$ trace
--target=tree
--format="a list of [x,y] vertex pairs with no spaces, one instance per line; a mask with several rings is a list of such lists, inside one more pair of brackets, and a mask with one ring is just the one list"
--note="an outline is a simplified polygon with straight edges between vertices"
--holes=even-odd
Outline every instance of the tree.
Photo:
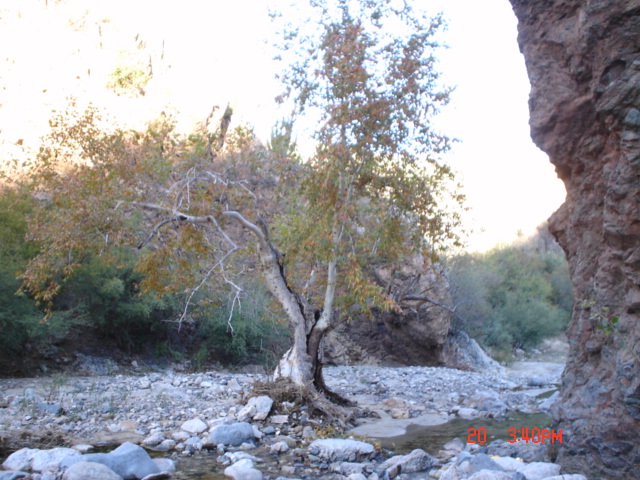
[[[441,17],[426,19],[404,2],[398,9],[389,2],[312,1],[316,14],[300,29],[285,29],[284,56],[294,58],[281,77],[287,89],[281,100],[292,98],[298,114],[310,112],[321,119],[315,135],[317,149],[309,164],[309,173],[300,193],[304,199],[301,213],[307,220],[289,237],[287,261],[298,260],[301,254],[312,267],[322,265],[321,308],[318,319],[307,319],[299,337],[306,331],[307,344],[300,340],[283,360],[277,373],[295,378],[299,382],[310,382],[307,360],[310,355],[316,387],[323,387],[317,359],[319,341],[334,322],[334,305],[340,286],[344,297],[338,306],[340,310],[357,301],[366,311],[374,306],[387,309],[399,307],[388,288],[372,283],[366,267],[381,258],[393,265],[411,252],[431,257],[445,241],[456,241],[457,215],[444,209],[447,183],[452,177],[451,170],[433,157],[449,150],[449,139],[432,129],[430,119],[448,101],[449,89],[439,87],[433,52],[438,46],[433,37],[443,23]],[[462,202],[462,196],[452,194],[450,206]]]
[[[53,119],[49,147],[43,149],[33,176],[51,198],[33,223],[32,236],[48,246],[24,274],[25,287],[46,303],[59,291],[59,281],[72,275],[88,248],[104,257],[124,245],[137,243],[142,252],[137,268],[146,275],[143,287],[165,294],[178,291],[186,297],[182,319],[205,281],[217,281],[231,287],[237,300],[244,292],[237,275],[258,267],[268,290],[276,297],[293,331],[293,345],[280,362],[275,375],[330,395],[322,379],[321,344],[324,335],[341,319],[348,318],[355,305],[369,314],[376,309],[401,309],[401,299],[394,295],[393,282],[383,286],[373,280],[372,265],[383,262],[396,267],[410,254],[421,254],[427,263],[447,242],[457,242],[458,215],[453,207],[463,200],[452,188],[452,171],[436,158],[449,148],[449,139],[431,129],[430,119],[448,99],[449,89],[439,88],[432,51],[439,45],[432,39],[442,22],[440,17],[429,20],[417,15],[406,3],[400,8],[364,0],[359,2],[340,1],[334,9],[328,2],[312,2],[320,29],[288,51],[305,54],[292,62],[282,79],[299,115],[312,109],[321,113],[314,156],[304,163],[291,158],[290,124],[283,124],[283,132],[271,141],[271,151],[261,146],[246,129],[236,129],[227,142],[217,142],[223,127],[216,133],[198,132],[186,138],[175,135],[167,118],[153,125],[145,133],[123,132],[101,133],[95,113]],[[285,202],[266,208],[275,190],[271,183],[287,193]],[[255,249],[258,266],[236,253]],[[61,160],[67,158],[67,166],[61,170]]]

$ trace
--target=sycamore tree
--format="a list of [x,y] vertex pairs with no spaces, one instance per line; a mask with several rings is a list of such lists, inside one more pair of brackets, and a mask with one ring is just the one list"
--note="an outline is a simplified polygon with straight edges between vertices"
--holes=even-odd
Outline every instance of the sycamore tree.
[[287,233],[286,263],[306,264],[309,277],[305,285],[316,285],[314,298],[317,306],[314,318],[303,308],[294,324],[300,325],[295,344],[282,361],[276,373],[290,377],[301,383],[313,381],[323,389],[318,352],[321,338],[338,321],[336,311],[344,313],[356,303],[367,312],[374,308],[399,310],[402,306],[389,287],[371,281],[371,266],[381,261],[394,265],[413,254],[421,254],[426,259],[433,258],[444,245],[457,242],[458,209],[463,197],[451,189],[452,172],[438,157],[450,148],[450,139],[434,130],[430,122],[441,106],[448,102],[450,90],[439,85],[434,54],[439,45],[434,37],[442,26],[442,17],[428,18],[405,2],[328,0],[310,2],[314,13],[308,23],[298,28],[284,27],[282,55],[289,65],[280,77],[287,88],[280,101],[292,100],[298,115],[309,114],[320,120],[314,138],[317,145],[299,192],[303,199],[296,228]]
[[442,25],[441,17],[425,18],[405,3],[362,1],[312,2],[314,28],[285,31],[284,56],[291,60],[282,77],[285,95],[296,107],[296,114],[312,114],[319,121],[314,140],[317,146],[311,159],[299,159],[292,149],[290,124],[286,123],[266,148],[245,127],[227,134],[231,112],[226,111],[217,130],[205,128],[188,136],[175,134],[170,118],[160,118],[144,132],[129,132],[102,127],[95,110],[57,115],[30,174],[40,206],[31,221],[31,237],[41,250],[23,274],[24,287],[47,305],[88,256],[100,256],[116,265],[124,250],[138,249],[137,269],[145,275],[140,290],[183,296],[185,306],[178,321],[184,321],[195,303],[211,301],[202,293],[223,286],[229,287],[236,305],[246,293],[242,279],[258,274],[281,308],[293,334],[293,343],[280,362],[274,374],[331,397],[322,378],[321,345],[325,334],[339,322],[363,312],[372,315],[381,310],[401,310],[412,297],[405,289],[399,294],[391,281],[385,285],[375,281],[375,266],[385,264],[392,270],[417,254],[429,263],[445,245],[458,242],[456,208],[463,199],[454,188],[451,170],[438,159],[449,147],[449,139],[433,130],[430,120],[448,100],[449,90],[440,86],[434,66],[435,35]]

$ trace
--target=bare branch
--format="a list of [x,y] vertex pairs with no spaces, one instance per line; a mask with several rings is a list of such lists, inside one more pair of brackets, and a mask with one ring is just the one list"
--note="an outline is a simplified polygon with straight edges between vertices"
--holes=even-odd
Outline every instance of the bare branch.
[[[179,325],[178,329],[180,329],[182,323],[186,317],[188,312],[189,306],[193,297],[205,283],[211,275],[215,269],[219,268],[223,268],[225,260],[229,257],[240,248],[236,246],[230,250],[217,262],[206,272],[203,278],[199,284],[192,290],[186,302],[181,316],[178,321]],[[231,282],[228,281],[225,276],[225,282],[233,284],[236,288],[240,288]]]
[[226,211],[221,213],[236,220],[255,234],[261,242],[266,242],[267,239],[263,231],[255,224],[246,219],[243,215],[236,211]]
[[138,243],[137,249],[141,249],[150,242],[153,238],[158,232],[161,227],[168,223],[174,222],[176,218],[169,218],[171,219],[166,219],[162,221],[156,225],[154,227],[146,239],[139,244]]
[[456,312],[458,305],[450,307],[430,298],[425,296],[411,295],[406,295],[401,298],[401,301],[414,302],[419,302],[419,304],[430,303],[443,309],[449,312],[454,316],[460,320],[466,323],[466,319],[462,317]]

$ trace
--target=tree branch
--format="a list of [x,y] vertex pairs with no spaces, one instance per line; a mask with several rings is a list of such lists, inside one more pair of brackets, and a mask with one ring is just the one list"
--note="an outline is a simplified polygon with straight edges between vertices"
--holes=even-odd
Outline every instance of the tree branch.
[[255,224],[246,219],[243,215],[236,211],[226,211],[221,214],[234,219],[253,232],[258,238],[262,242],[266,243],[267,239],[263,231]]

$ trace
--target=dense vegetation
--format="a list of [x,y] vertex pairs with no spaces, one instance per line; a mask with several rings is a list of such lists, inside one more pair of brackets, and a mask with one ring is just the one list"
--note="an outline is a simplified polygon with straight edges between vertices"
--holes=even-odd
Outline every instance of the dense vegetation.
[[563,332],[571,316],[573,299],[567,263],[564,254],[544,226],[533,238],[510,245],[499,246],[485,253],[463,254],[449,259],[448,264],[452,295],[456,313],[452,320],[452,328],[463,330],[496,353],[518,349],[529,350],[539,345],[543,339]]
[[32,191],[23,187],[4,185],[0,190],[0,361],[5,374],[27,371],[31,366],[28,360],[33,359],[36,367],[45,359],[54,359],[72,355],[72,349],[102,345],[105,352],[164,357],[174,360],[190,360],[197,369],[213,362],[228,365],[242,365],[254,363],[272,367],[285,349],[289,333],[283,324],[276,321],[271,300],[259,284],[252,288],[251,298],[243,298],[242,308],[231,311],[228,298],[221,293],[207,288],[200,293],[210,300],[191,312],[188,321],[181,326],[175,322],[183,306],[175,295],[160,296],[140,290],[143,274],[134,269],[137,251],[123,248],[116,256],[118,262],[104,261],[100,256],[88,256],[82,259],[74,276],[64,283],[49,309],[21,289],[23,272],[39,250],[37,242],[27,239],[28,225],[38,202]]

